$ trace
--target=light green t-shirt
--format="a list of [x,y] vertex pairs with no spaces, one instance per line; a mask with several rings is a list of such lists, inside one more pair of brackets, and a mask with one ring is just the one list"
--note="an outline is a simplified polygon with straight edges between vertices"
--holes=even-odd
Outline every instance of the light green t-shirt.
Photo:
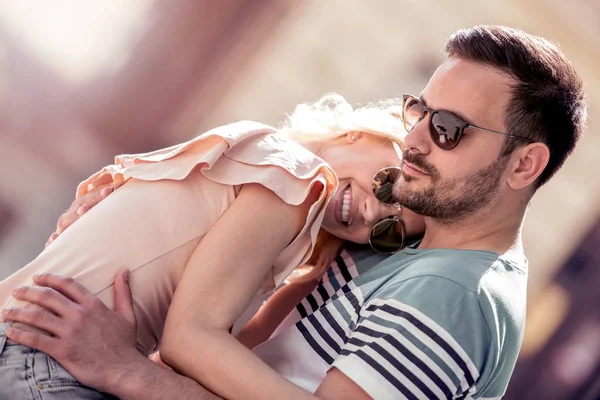
[[[291,380],[313,390],[330,368],[336,367],[375,399],[498,399],[504,394],[519,352],[524,329],[526,302],[527,263],[522,253],[501,255],[490,252],[441,249],[424,250],[408,248],[387,258],[369,251],[342,252],[315,291],[299,304],[295,312],[296,323],[280,333],[256,352]],[[286,351],[286,364],[280,363],[278,352]],[[293,367],[287,371],[279,365],[287,365],[293,359]]]

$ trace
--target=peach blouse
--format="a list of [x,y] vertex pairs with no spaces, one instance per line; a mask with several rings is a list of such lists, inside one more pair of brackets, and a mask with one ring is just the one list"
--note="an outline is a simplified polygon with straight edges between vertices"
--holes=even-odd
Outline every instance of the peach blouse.
[[242,121],[211,130],[188,142],[145,154],[117,156],[114,165],[107,166],[78,186],[77,197],[99,186],[113,181],[116,190],[65,231],[33,261],[0,283],[0,308],[11,306],[34,306],[16,301],[9,295],[12,288],[33,283],[31,277],[36,273],[48,272],[71,276],[99,297],[109,307],[113,306],[113,286],[115,274],[123,268],[129,268],[135,310],[138,321],[138,347],[147,354],[156,350],[160,341],[169,304],[189,258],[203,236],[234,201],[244,183],[260,183],[274,192],[287,204],[298,205],[305,200],[313,185],[320,182],[325,188],[311,208],[304,227],[292,243],[282,251],[252,303],[234,326],[234,334],[251,318],[270,292],[283,282],[293,269],[306,262],[312,251],[327,204],[337,187],[337,179],[328,165],[314,154],[271,127],[254,122]]

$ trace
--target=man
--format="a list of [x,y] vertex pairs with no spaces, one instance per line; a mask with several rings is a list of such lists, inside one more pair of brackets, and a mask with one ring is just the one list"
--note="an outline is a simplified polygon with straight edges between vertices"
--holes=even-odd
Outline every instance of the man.
[[[426,217],[426,234],[416,248],[408,248],[385,259],[377,255],[355,254],[357,268],[344,268],[342,259],[275,335],[253,352],[287,381],[267,370],[252,371],[256,384],[246,387],[256,398],[308,398],[311,391],[320,399],[415,398],[499,398],[504,394],[520,348],[525,317],[527,263],[522,251],[521,232],[525,212],[534,193],[560,168],[577,143],[586,120],[585,102],[581,81],[562,53],[549,42],[514,29],[496,26],[481,26],[456,32],[446,44],[448,58],[434,74],[420,97],[404,96],[403,117],[407,130],[402,172],[393,192],[398,201]],[[56,290],[33,287],[16,290],[15,297],[45,305],[56,317],[36,311],[12,310],[4,314],[5,319],[26,322],[56,334],[55,339],[13,329],[7,337],[52,355],[82,382],[125,399],[151,398],[208,399],[213,395],[191,380],[150,363],[135,350],[134,316],[127,300],[127,286],[122,274],[115,283],[117,311],[108,310],[79,285],[61,277],[41,276],[36,283]],[[293,381],[307,392],[288,384]]]

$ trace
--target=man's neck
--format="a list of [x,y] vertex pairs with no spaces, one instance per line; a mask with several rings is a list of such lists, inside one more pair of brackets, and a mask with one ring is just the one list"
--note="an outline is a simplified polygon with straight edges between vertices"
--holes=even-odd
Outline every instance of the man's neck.
[[504,254],[510,249],[517,248],[522,248],[521,239],[522,224],[524,219],[525,208],[516,212],[510,213],[499,211],[490,207],[490,209],[479,212],[461,220],[449,223],[446,221],[442,222],[426,217],[426,233],[418,248],[445,248],[471,250],[484,250]]

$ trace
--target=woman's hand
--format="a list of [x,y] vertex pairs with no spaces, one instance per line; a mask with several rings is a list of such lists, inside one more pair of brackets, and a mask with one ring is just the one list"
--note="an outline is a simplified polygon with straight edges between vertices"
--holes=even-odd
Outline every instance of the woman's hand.
[[95,206],[112,192],[113,188],[113,184],[107,184],[96,188],[82,196],[74,200],[70,207],[60,216],[57,223],[57,227],[55,232],[51,234],[45,245],[47,247],[64,231],[88,211]]

